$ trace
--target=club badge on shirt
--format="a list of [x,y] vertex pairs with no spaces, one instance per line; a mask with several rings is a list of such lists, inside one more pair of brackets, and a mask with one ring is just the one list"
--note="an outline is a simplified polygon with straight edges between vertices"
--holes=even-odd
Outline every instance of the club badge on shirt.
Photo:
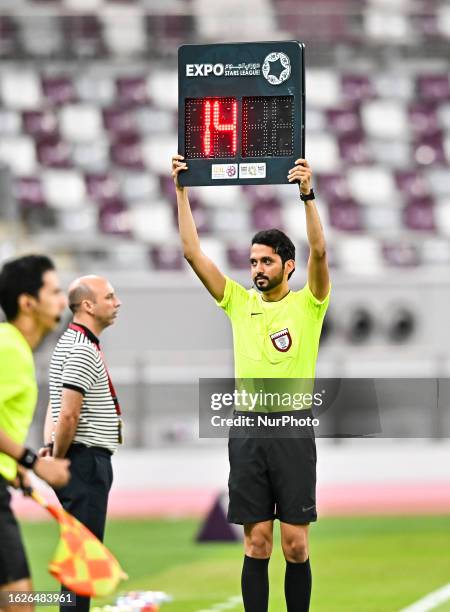
[[288,328],[282,330],[274,333],[270,335],[272,343],[277,350],[281,352],[287,352],[290,348],[292,344],[292,340]]

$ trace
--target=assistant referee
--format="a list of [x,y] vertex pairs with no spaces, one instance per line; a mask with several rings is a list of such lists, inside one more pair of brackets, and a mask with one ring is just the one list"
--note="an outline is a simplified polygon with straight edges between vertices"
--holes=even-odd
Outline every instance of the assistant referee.
[[[188,168],[181,155],[172,157],[172,174],[176,188],[179,228],[185,258],[220,307],[226,312],[232,323],[234,343],[235,375],[238,379],[314,378],[317,355],[322,325],[329,301],[330,284],[324,236],[311,185],[312,173],[306,159],[297,159],[288,176],[288,182],[299,184],[301,203],[305,209],[307,236],[310,248],[307,285],[297,292],[289,290],[288,281],[295,269],[295,246],[284,233],[275,229],[260,232],[253,237],[249,260],[253,282],[257,290],[250,291],[223,275],[213,262],[202,252],[186,189],[178,184],[178,174]],[[285,593],[288,612],[308,612],[312,585],[308,540],[309,523],[316,520],[316,456],[315,439],[311,437],[291,439],[257,439],[250,437],[229,438],[229,456],[230,464],[228,521],[244,525],[245,554],[241,582],[245,612],[267,612],[269,591],[268,567],[273,545],[273,524],[275,517],[280,520],[282,549],[286,560]]]

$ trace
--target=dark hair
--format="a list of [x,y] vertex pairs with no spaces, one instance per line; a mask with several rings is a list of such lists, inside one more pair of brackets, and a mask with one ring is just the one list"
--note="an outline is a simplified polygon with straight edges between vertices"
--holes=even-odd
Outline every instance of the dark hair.
[[45,272],[56,269],[53,263],[48,257],[42,255],[28,255],[10,261],[5,263],[0,273],[0,304],[8,321],[14,320],[17,316],[19,311],[19,306],[18,302],[19,298],[22,294],[28,294],[37,298],[39,291],[43,285],[43,276]]
[[[288,260],[295,260],[295,247],[289,237],[281,231],[277,229],[261,230],[253,236],[251,244],[262,244],[273,248],[274,252],[279,255],[282,261],[283,267]],[[294,270],[289,274],[288,278],[290,278],[294,271]]]

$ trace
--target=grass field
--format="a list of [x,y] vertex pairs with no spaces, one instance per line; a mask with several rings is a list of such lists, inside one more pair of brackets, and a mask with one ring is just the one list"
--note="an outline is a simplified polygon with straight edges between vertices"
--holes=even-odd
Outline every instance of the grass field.
[[[437,517],[325,518],[311,528],[311,559],[313,567],[313,587],[311,612],[395,612],[432,591],[450,582],[450,516]],[[123,585],[126,590],[163,590],[174,596],[174,602],[162,606],[162,612],[199,612],[240,594],[240,570],[242,555],[241,544],[197,544],[193,541],[199,524],[193,520],[112,520],[108,523],[106,543],[119,559],[131,578]],[[58,587],[46,570],[58,537],[57,525],[53,523],[30,523],[23,523],[23,532],[32,568],[35,590],[54,590]],[[270,565],[271,590],[270,597],[270,612],[281,612],[285,610],[283,594],[284,564],[277,541]],[[435,609],[439,612],[450,611],[449,602]],[[243,611],[242,604],[237,603],[230,610]]]

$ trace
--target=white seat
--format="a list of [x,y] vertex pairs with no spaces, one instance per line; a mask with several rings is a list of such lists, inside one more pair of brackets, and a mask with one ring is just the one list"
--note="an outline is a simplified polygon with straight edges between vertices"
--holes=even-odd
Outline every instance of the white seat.
[[122,185],[122,193],[126,200],[136,201],[137,200],[143,200],[146,198],[155,198],[159,193],[159,185],[157,179],[154,175],[147,172],[125,172],[122,177],[121,183]]
[[435,207],[435,216],[436,226],[439,233],[447,237],[450,237],[450,197],[446,197],[448,198],[443,198],[438,201]]
[[94,142],[75,143],[72,150],[72,159],[74,164],[78,167],[89,172],[103,172],[107,170],[110,164],[109,157],[109,148],[106,140],[99,140]]
[[272,3],[268,0],[248,0],[244,3],[239,0],[229,0],[225,3],[212,2],[208,0],[194,0],[194,13],[197,17],[199,35],[209,41],[225,40],[273,40],[276,29],[273,13]]
[[77,171],[71,170],[60,170],[55,169],[42,172],[42,182],[44,195],[46,200],[51,207],[58,209],[72,209],[77,208],[84,204],[86,200],[86,192],[84,179]]
[[0,161],[9,167],[13,174],[20,176],[33,175],[36,169],[36,150],[33,142],[28,136],[9,136],[0,138]]
[[401,102],[394,100],[374,100],[363,103],[361,111],[362,121],[365,130],[370,136],[378,138],[397,139],[406,139],[409,133],[409,127],[407,114],[404,106]]
[[60,111],[60,128],[64,139],[74,142],[84,142],[97,141],[102,135],[102,121],[99,110],[95,106],[78,104],[67,105]]
[[85,11],[89,12],[94,11],[101,8],[103,4],[103,0],[64,0],[65,7],[74,11],[81,12],[85,12]]
[[4,106],[21,110],[25,110],[38,109],[40,106],[42,95],[41,87],[38,75],[34,72],[17,69],[13,72],[9,71],[5,72],[1,75],[0,86],[1,97],[3,101]]
[[306,158],[316,173],[321,173],[333,172],[342,167],[338,146],[335,138],[331,134],[323,133],[315,133],[307,135],[306,148]]
[[8,109],[0,109],[0,135],[12,135],[20,133],[22,123],[20,115],[16,111]]
[[340,80],[338,74],[334,71],[322,69],[310,69],[306,71],[306,86],[308,105],[319,108],[338,107],[342,98]]
[[338,262],[343,271],[356,275],[375,274],[383,269],[383,263],[381,249],[379,242],[373,237],[369,236],[349,236],[342,240],[336,242],[336,254]]
[[388,204],[393,206],[401,204],[394,182],[391,172],[383,167],[377,166],[362,166],[360,167],[353,167],[349,169],[347,173],[349,189],[354,199],[358,202],[369,205],[380,206],[380,204]]
[[445,37],[450,38],[450,7],[448,3],[442,2],[436,7],[436,11],[437,23],[439,30]]
[[200,188],[197,188],[195,192],[197,196],[205,205],[213,208],[220,207],[228,207],[232,209],[239,209],[248,205],[247,197],[239,185],[221,186],[213,186],[204,186]]
[[158,106],[165,111],[171,110],[176,112],[178,108],[178,79],[177,72],[172,70],[157,70],[149,75],[147,79],[147,90],[149,98]]
[[389,204],[388,205],[372,206],[367,206],[362,209],[363,224],[369,232],[381,232],[385,235],[392,233],[396,235],[402,227],[402,210],[398,207],[394,207]]
[[160,136],[156,136],[146,139],[142,144],[142,155],[147,168],[158,174],[166,176],[171,172],[171,161],[172,155],[177,153],[178,145],[176,135],[162,135]]
[[440,167],[432,167],[428,170],[425,173],[430,190],[435,197],[441,198],[446,197],[450,198],[450,190],[449,169],[445,167]]
[[152,244],[161,244],[174,238],[175,231],[171,206],[167,203],[161,204],[159,200],[147,201],[131,206],[129,213],[131,230],[135,239]]
[[142,12],[139,7],[129,6],[125,5],[108,6],[102,11],[101,16],[105,41],[111,53],[119,55],[124,55],[128,56],[143,53],[146,47],[146,39],[145,24]]
[[386,6],[378,8],[367,8],[364,15],[364,28],[366,33],[369,37],[378,41],[398,41],[411,40],[412,36],[411,28],[406,15],[399,9],[386,4]]
[[116,92],[114,80],[101,72],[97,73],[93,72],[89,72],[88,74],[83,74],[75,80],[75,89],[80,99],[85,102],[92,103],[101,107],[105,107],[114,104]]
[[392,168],[404,169],[410,164],[410,146],[408,142],[400,140],[376,139],[376,138],[369,141],[369,148],[374,161],[379,163],[381,165],[386,165]]

